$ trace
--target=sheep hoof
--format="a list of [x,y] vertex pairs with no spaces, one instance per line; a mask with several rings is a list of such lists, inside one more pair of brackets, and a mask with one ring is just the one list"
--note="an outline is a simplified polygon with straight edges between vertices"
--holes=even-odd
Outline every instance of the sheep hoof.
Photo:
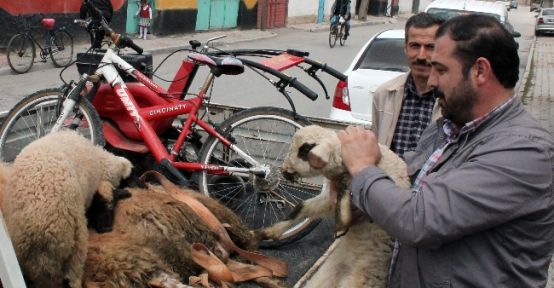
[[348,232],[349,228],[347,227],[344,229],[339,229],[335,231],[335,239],[337,239],[343,236]]

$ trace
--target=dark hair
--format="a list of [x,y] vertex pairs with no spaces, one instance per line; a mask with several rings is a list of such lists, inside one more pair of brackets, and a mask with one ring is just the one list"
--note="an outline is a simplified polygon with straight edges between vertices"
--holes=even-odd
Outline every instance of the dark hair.
[[407,21],[405,25],[405,41],[408,41],[408,30],[413,27],[418,28],[428,28],[437,25],[441,25],[444,21],[443,19],[435,16],[431,14],[424,12],[420,12],[410,17]]
[[462,63],[464,77],[468,76],[469,71],[477,58],[482,57],[486,58],[491,64],[494,74],[504,88],[513,88],[518,81],[519,69],[519,57],[517,52],[518,46],[511,33],[495,18],[491,16],[475,14],[457,16],[444,23],[437,31],[436,38],[438,38],[448,34],[451,39],[456,42],[454,54]]

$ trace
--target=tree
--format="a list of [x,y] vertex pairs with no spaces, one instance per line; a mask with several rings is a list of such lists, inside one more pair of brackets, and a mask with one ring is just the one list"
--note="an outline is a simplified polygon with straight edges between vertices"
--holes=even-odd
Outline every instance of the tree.
[[369,0],[361,0],[359,7],[358,14],[358,19],[362,21],[368,20],[367,19],[367,13],[369,4]]

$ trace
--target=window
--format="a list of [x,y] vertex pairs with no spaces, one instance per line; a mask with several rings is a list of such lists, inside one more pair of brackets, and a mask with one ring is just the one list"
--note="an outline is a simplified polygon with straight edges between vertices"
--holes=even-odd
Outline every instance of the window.
[[368,47],[357,64],[354,69],[371,69],[391,71],[396,71],[407,72],[409,69],[404,50],[404,46],[405,44],[404,39],[382,39],[376,38]]

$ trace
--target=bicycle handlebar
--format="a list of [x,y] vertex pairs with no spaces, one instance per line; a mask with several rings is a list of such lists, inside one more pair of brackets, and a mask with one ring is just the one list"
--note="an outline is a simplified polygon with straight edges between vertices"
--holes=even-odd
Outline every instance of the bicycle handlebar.
[[318,94],[300,82],[295,78],[290,78],[289,85],[293,87],[305,95],[310,99],[314,101],[318,98]]
[[305,57],[304,61],[308,64],[318,68],[338,79],[343,81],[347,79],[347,76],[341,72],[329,66],[325,63],[320,63],[314,60]]
[[269,68],[257,62],[247,59],[241,58],[237,58],[245,64],[252,67],[262,70],[280,79],[280,81],[275,85],[279,88],[283,90],[286,85],[293,87],[306,96],[310,99],[314,101],[318,98],[318,94],[297,80],[296,78],[288,76],[285,74],[273,69],[269,69]]

